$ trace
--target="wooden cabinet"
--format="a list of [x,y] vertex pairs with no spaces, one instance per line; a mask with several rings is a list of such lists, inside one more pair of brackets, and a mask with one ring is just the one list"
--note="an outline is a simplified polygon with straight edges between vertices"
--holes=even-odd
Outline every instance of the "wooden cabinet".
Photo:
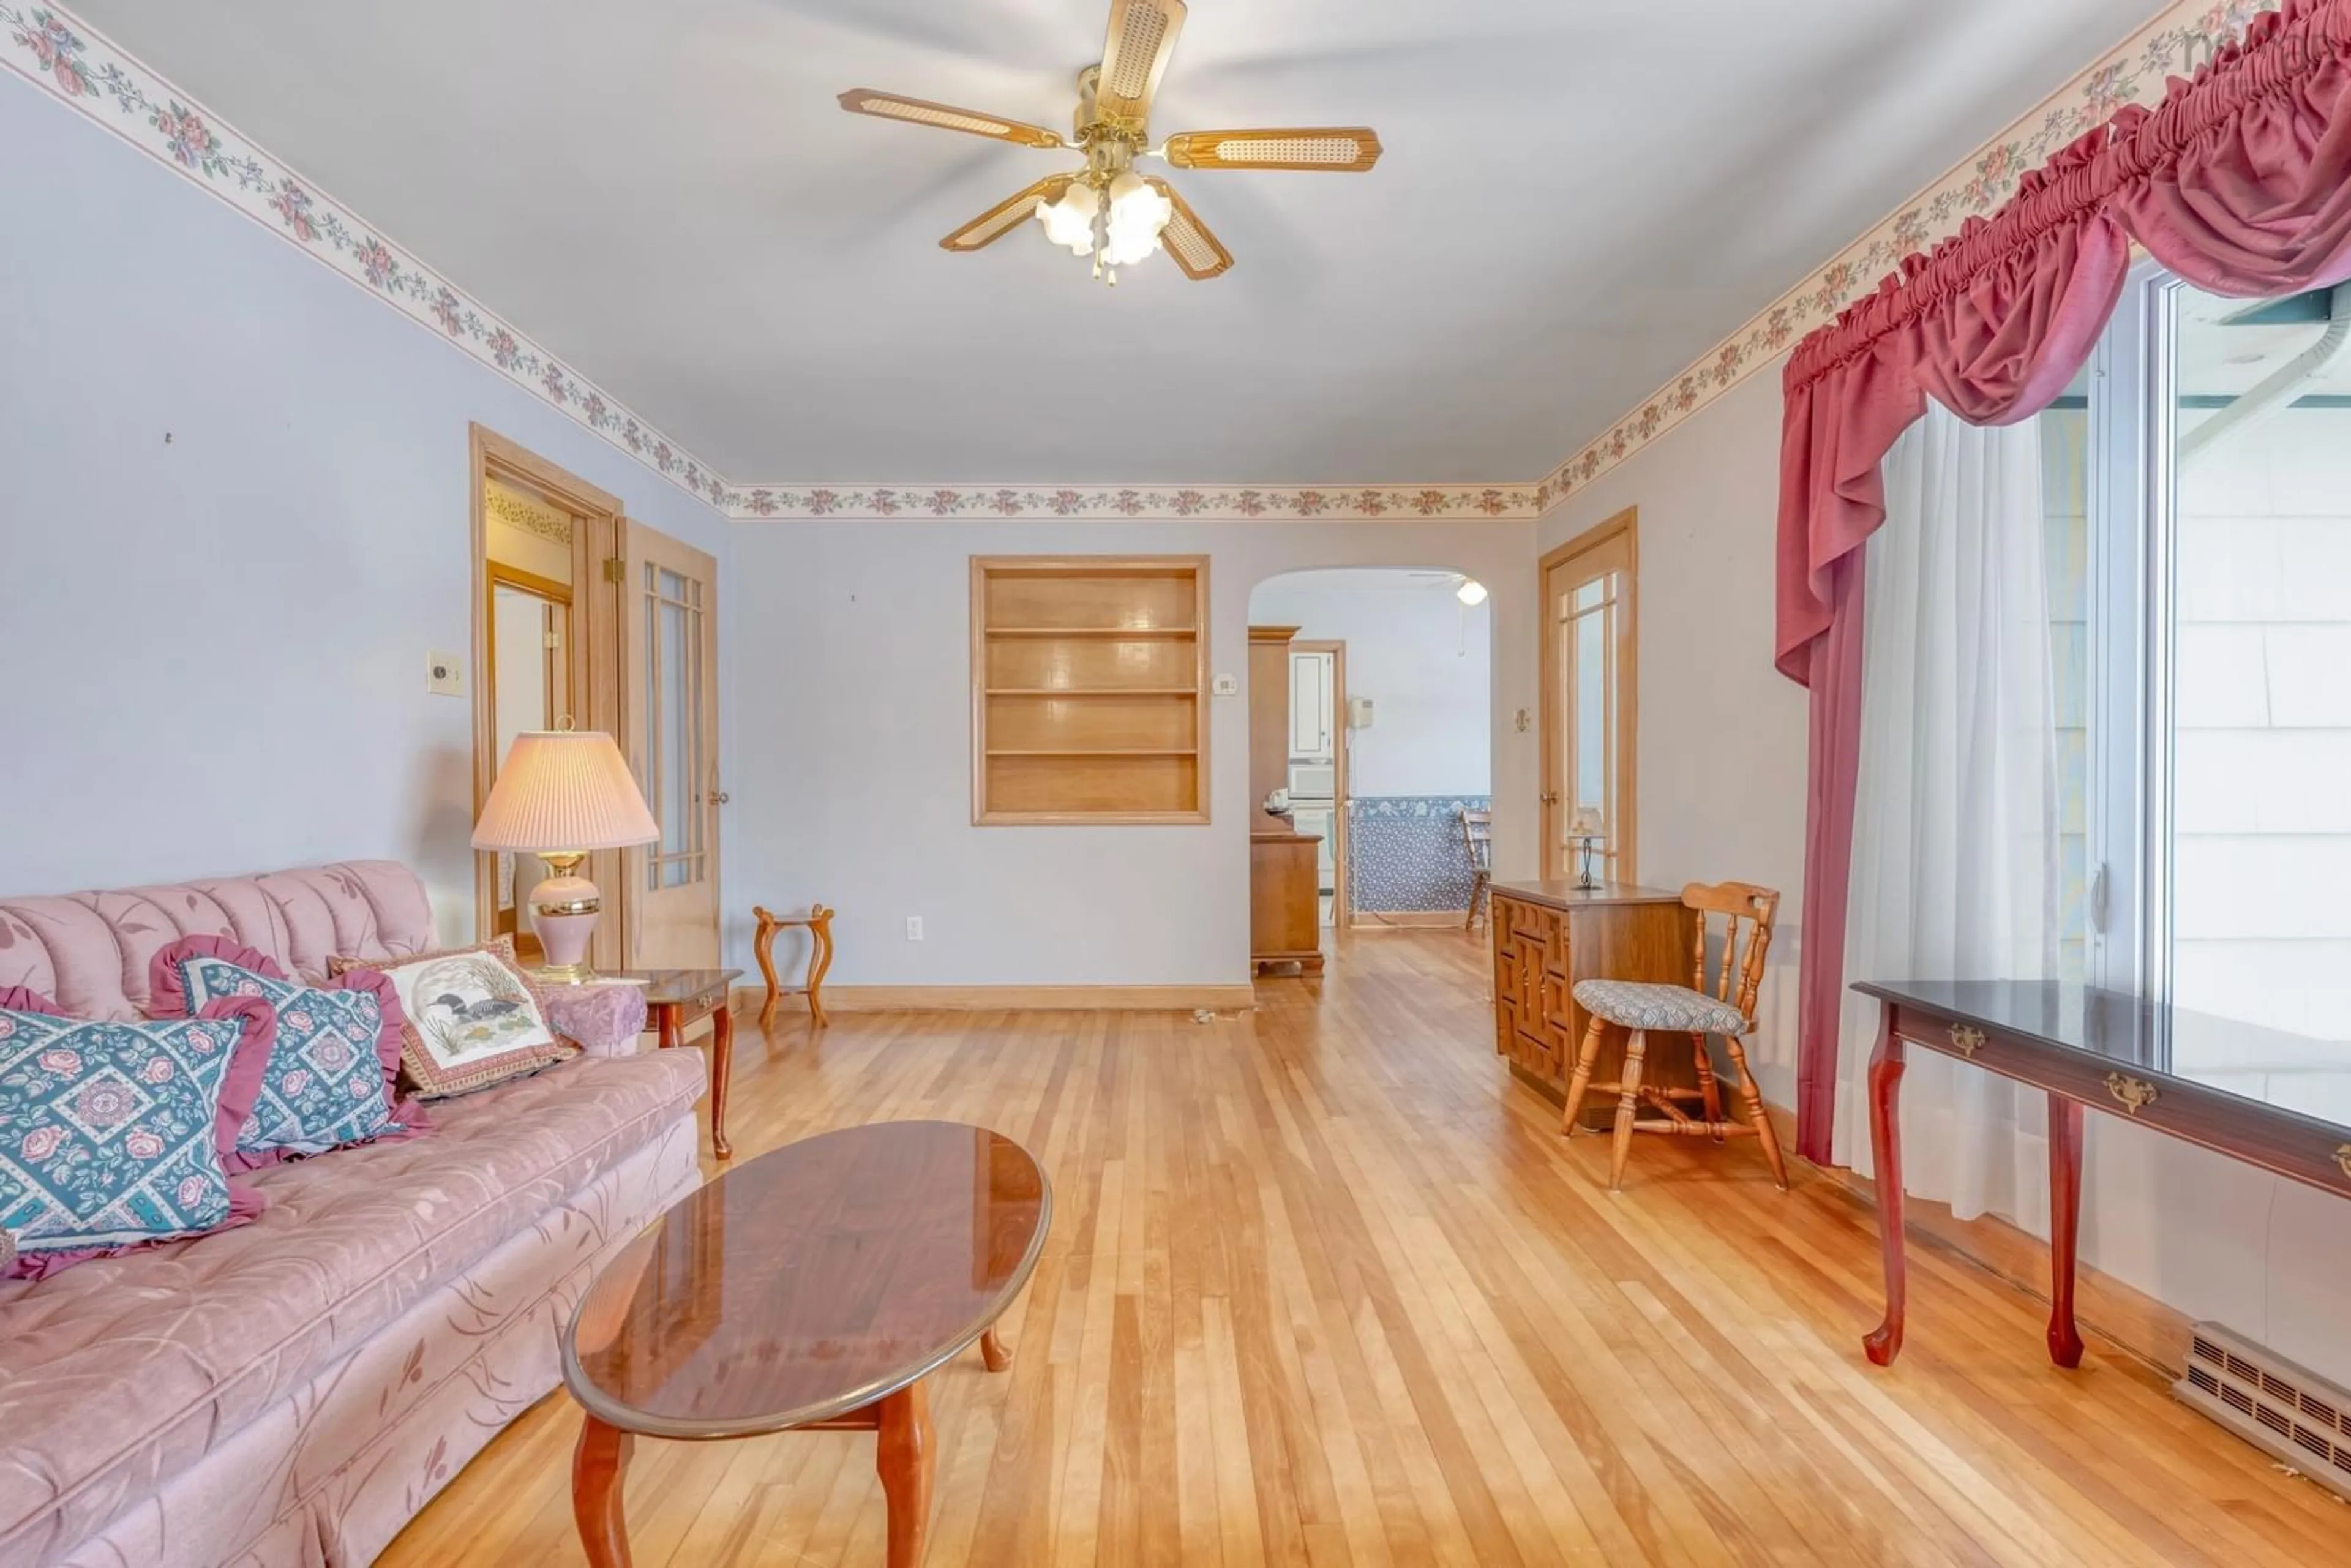
[[1087,823],[1204,823],[1209,820],[1207,719],[1207,566],[1205,557],[1002,557],[972,559],[973,820],[979,825]]
[[1264,819],[1268,825],[1252,832],[1250,867],[1252,963],[1257,967],[1297,962],[1307,975],[1322,972],[1317,859],[1321,840],[1300,834],[1275,819]]
[[[1611,884],[1587,894],[1565,883],[1494,884],[1489,925],[1493,948],[1496,1047],[1516,1073],[1554,1099],[1563,1099],[1589,1019],[1572,996],[1576,982],[1599,977],[1686,985],[1692,979],[1693,916],[1675,893]],[[1644,1071],[1647,1082],[1671,1087],[1696,1086],[1690,1051],[1661,1050],[1652,1044]],[[1613,1030],[1603,1047],[1594,1078],[1604,1082],[1617,1078],[1625,1039]],[[1593,1101],[1581,1115],[1583,1125],[1604,1129],[1614,1116],[1614,1101]]]
[[1249,627],[1249,810],[1253,826],[1263,819],[1263,805],[1272,789],[1288,788],[1290,772],[1290,644],[1300,630],[1295,626],[1253,626]]

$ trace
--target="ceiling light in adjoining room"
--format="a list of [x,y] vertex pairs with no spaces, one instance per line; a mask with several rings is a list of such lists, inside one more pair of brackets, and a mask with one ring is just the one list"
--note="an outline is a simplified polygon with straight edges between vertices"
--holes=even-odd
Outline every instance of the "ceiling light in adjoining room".
[[1457,591],[1457,596],[1463,605],[1473,607],[1482,603],[1489,598],[1489,591],[1486,586],[1475,580],[1464,576]]

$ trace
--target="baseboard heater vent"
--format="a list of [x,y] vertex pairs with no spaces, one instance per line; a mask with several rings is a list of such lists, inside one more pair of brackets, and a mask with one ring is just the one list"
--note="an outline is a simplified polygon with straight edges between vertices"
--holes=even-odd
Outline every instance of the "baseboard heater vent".
[[2220,1325],[2199,1322],[2194,1327],[2185,1375],[2173,1385],[2174,1396],[2285,1465],[2351,1500],[2351,1394]]

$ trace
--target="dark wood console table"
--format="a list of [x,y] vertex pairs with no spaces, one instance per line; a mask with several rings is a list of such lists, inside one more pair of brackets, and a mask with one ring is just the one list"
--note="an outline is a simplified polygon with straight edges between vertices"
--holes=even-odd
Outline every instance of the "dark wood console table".
[[[2351,1197],[2351,1129],[2296,1109],[2294,1090],[2343,1062],[2341,1045],[2190,1012],[2129,995],[2054,982],[1976,981],[1865,983],[1854,988],[1880,1001],[1884,1023],[1869,1065],[1870,1113],[1886,1295],[1885,1322],[1864,1340],[1868,1358],[1880,1366],[1892,1364],[1903,1344],[1906,1288],[1898,1094],[1908,1046],[1918,1045],[2047,1092],[2052,1217],[2053,1311],[2047,1335],[2051,1357],[2060,1367],[2078,1366],[2084,1349],[2073,1317],[2084,1110],[2092,1107],[2321,1189]],[[2270,1087],[2262,1099],[2220,1085],[2252,1081]]]

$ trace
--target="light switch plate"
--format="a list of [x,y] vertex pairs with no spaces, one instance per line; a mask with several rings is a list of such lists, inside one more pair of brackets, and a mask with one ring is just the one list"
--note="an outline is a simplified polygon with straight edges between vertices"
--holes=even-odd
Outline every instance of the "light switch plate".
[[1217,674],[1213,679],[1212,687],[1213,695],[1219,696],[1234,696],[1238,695],[1239,686],[1237,676],[1230,674]]
[[458,655],[444,652],[429,652],[428,656],[428,689],[432,694],[457,696],[465,695],[465,676],[464,662]]

